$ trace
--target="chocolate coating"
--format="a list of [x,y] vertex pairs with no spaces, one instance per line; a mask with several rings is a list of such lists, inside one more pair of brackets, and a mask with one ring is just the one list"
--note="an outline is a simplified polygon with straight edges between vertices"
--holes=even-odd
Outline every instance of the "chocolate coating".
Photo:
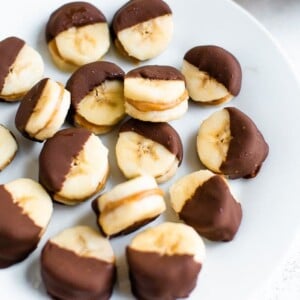
[[187,224],[191,226],[202,236],[214,241],[229,241],[233,239],[240,225],[242,217],[242,212],[241,205],[233,197],[227,185],[220,176],[213,176],[201,186],[197,188],[191,198],[187,200],[178,216]]
[[103,236],[107,236],[100,225],[98,221],[100,215],[100,211],[98,206],[98,202],[97,198],[93,200],[92,199],[91,206],[91,207],[96,216],[97,220],[96,223],[99,230]]
[[48,293],[57,299],[83,300],[87,299],[92,300],[105,300],[110,298],[116,277],[116,269],[113,263],[109,263],[95,258],[85,257],[81,257],[72,251],[64,249],[55,244],[48,241],[42,251],[41,260],[41,274]]
[[189,293],[193,290],[196,285],[197,278],[201,268],[201,264],[195,261],[192,255],[160,255],[159,253],[151,252],[143,252],[127,247],[126,252],[127,261],[129,266],[129,272],[131,283],[131,288],[134,295],[137,299],[146,300],[166,299],[170,300],[180,298],[188,297]]
[[157,17],[164,16],[164,15],[173,14],[170,8],[164,1],[158,0],[130,0],[116,12],[113,19],[112,24],[112,28],[115,34],[122,30],[143,22],[148,21]]
[[29,91],[23,98],[20,104],[16,114],[15,121],[15,125],[18,130],[22,133],[22,135],[28,138],[32,139],[25,130],[25,128],[35,108],[35,107],[40,99],[42,93],[48,80],[48,78],[44,78],[32,87]]
[[96,87],[100,85],[107,80],[118,80],[123,81],[125,73],[122,69],[115,64],[110,62],[101,61],[97,61],[85,65],[76,70],[71,76],[67,82],[66,89],[70,91],[71,95],[71,99],[72,107],[75,109],[83,98]]
[[4,86],[5,80],[9,72],[10,68],[13,64],[15,62],[16,58],[21,50],[25,44],[26,43],[22,40],[16,37],[8,37],[0,42],[0,56],[1,60],[0,67],[0,92],[1,92]]
[[231,137],[226,159],[222,164],[220,168],[221,172],[233,179],[242,177],[251,178],[256,176],[263,162],[267,157],[269,150],[268,144],[265,141],[261,133],[251,119],[237,108],[231,107],[224,108],[229,112],[230,118],[230,130],[232,138]]
[[21,207],[13,203],[12,195],[6,190],[4,185],[0,185],[0,268],[5,268],[25,259],[36,248],[39,241],[42,228],[38,226],[31,220],[29,216],[25,215]]
[[170,66],[156,65],[148,65],[140,67],[139,67],[130,71],[126,74],[125,78],[142,78],[154,80],[180,80],[185,81],[185,79],[181,72],[175,68]]
[[79,27],[96,23],[102,23],[106,22],[106,19],[102,12],[96,7],[89,3],[85,2],[72,2],[63,5],[56,10],[51,14],[46,26],[46,41],[49,42],[54,38],[60,33],[70,28],[75,27]]
[[178,134],[175,129],[168,124],[163,122],[159,123],[145,122],[141,121],[131,118],[120,127],[120,133],[128,131],[130,132],[134,132],[146,138],[154,141],[160,144],[170,151],[172,154],[176,155],[180,165],[182,161],[183,157],[183,148],[180,136]]
[[239,94],[241,87],[242,76],[242,72],[241,67],[238,61],[231,53],[220,47],[216,46],[198,46],[191,49],[185,54],[184,59],[185,60],[196,67],[201,71],[203,71],[224,85],[231,94],[235,96]]
[[60,191],[62,187],[66,177],[70,170],[73,161],[84,147],[84,145],[92,133],[84,128],[68,128],[59,131],[51,138],[46,141],[41,151],[39,158],[39,181],[47,190],[53,193]]

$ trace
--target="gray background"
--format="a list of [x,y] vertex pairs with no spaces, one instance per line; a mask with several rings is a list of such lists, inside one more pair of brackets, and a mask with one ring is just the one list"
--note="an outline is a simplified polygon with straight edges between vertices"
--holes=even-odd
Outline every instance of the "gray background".
[[247,10],[259,20],[268,30],[274,36],[288,56],[300,79],[300,0],[236,0],[234,1]]

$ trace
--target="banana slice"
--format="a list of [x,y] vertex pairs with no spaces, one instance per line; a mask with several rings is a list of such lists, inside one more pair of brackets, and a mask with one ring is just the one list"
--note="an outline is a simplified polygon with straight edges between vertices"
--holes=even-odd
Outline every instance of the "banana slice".
[[222,103],[230,101],[235,96],[239,94],[241,87],[242,73],[240,65],[237,59],[230,53],[221,47],[215,46],[198,46],[191,49],[185,54],[182,66],[182,72],[186,78],[187,88],[190,96],[192,100],[206,104],[216,105]]
[[39,53],[28,45],[22,40],[16,37],[8,37],[0,42],[1,71],[0,78],[0,98],[9,102],[19,100],[31,89],[34,84],[42,78],[44,70],[44,63]]
[[214,172],[221,173],[220,167],[226,159],[231,139],[230,122],[230,117],[229,113],[227,109],[223,109],[214,113],[207,119],[200,126],[197,138],[197,148],[199,157],[202,163],[208,168]]
[[115,257],[109,241],[102,236],[96,231],[90,227],[81,225],[66,229],[50,239],[43,248],[41,256],[41,274],[48,293],[55,299],[109,299],[111,295],[116,276]]
[[40,184],[30,179],[25,178],[21,178],[5,184],[0,185],[0,229],[0,268],[4,268],[23,260],[36,248],[39,241],[46,229],[51,217],[53,208],[52,202],[50,197]]
[[172,12],[169,6],[164,1],[158,0],[154,0],[150,1],[146,0],[133,0],[128,2],[118,10],[113,19],[112,26],[115,37],[115,43],[118,50],[123,54],[128,57],[141,61],[147,60],[157,56],[165,50],[171,41],[173,34],[173,21]]
[[84,2],[71,2],[60,7],[50,15],[46,28],[46,35],[48,47],[53,60],[60,69],[67,71],[72,71],[82,65],[95,61],[100,60],[109,49],[110,43],[109,28],[105,17],[101,11],[91,4]]
[[201,238],[193,228],[184,224],[177,223],[165,222],[155,227],[147,229],[137,235],[126,249],[126,256],[128,264],[132,290],[134,295],[138,299],[175,299],[188,297],[196,285],[197,279],[205,258],[205,246]]
[[64,122],[70,106],[70,94],[61,83],[56,82],[48,78],[45,78],[37,83],[24,97],[17,111],[15,119],[16,128],[26,137],[38,141],[42,141],[53,136],[57,132]]
[[183,155],[183,149],[180,137],[173,127],[166,123],[158,123],[144,122],[134,119],[130,119],[121,126],[116,146],[116,156],[118,165],[126,178],[133,178],[139,175],[146,174],[153,176],[158,183],[164,182],[170,179],[176,172],[182,161]]
[[242,212],[240,203],[235,200],[230,191],[228,184],[222,176],[216,175],[210,171],[206,170],[202,170],[187,175],[175,182],[170,188],[170,196],[172,207],[183,221],[194,228],[202,236],[214,241],[229,241],[233,239],[240,225],[242,217]]
[[53,196],[55,201],[68,205],[74,205],[86,200],[102,188],[105,184],[108,174],[108,150],[102,143],[99,138],[89,131],[82,128],[68,128],[58,132],[51,138],[47,140],[42,149],[39,159],[39,179],[41,183]]
[[130,27],[122,30],[117,33],[118,40],[117,41],[117,48],[120,43],[121,47],[129,57],[132,57],[140,61],[148,60],[157,56],[165,50],[169,44],[171,40],[173,33],[173,19],[171,15],[164,15],[166,16],[157,17],[145,22],[140,23]]
[[188,105],[188,94],[186,89],[184,76],[175,68],[168,66],[148,65],[131,70],[131,71],[126,74],[124,82],[125,109],[127,113],[134,118],[144,121],[159,122],[165,122],[179,118],[187,111]]
[[135,178],[123,183],[119,184],[109,191],[103,194],[93,202],[93,208],[98,218],[98,225],[103,233],[108,236],[114,236],[122,234],[127,234],[137,229],[158,217],[166,208],[163,196],[163,191],[159,189],[154,178],[148,175],[144,175]]
[[232,107],[227,107],[213,114],[201,124],[198,132],[197,141],[197,149],[200,160],[209,169],[217,173],[221,173],[233,179],[242,177],[247,178],[251,178],[256,176],[268,154],[269,147],[265,141],[263,136],[254,123],[248,116],[236,108]]
[[123,70],[113,63],[101,61],[102,62],[94,62],[81,67],[71,76],[67,83],[66,87],[71,93],[71,98],[72,106],[71,115],[73,122],[76,126],[87,128],[96,134],[100,134],[105,133],[113,129],[115,125],[119,123],[125,116],[124,97],[124,86],[123,82],[124,78],[124,74]]
[[18,150],[18,145],[16,140],[14,136],[5,126],[0,124],[0,171],[1,171],[12,162]]

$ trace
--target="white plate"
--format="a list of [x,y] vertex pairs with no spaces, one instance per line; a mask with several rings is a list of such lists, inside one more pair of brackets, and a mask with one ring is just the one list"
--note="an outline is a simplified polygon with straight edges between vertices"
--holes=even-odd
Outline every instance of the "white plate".
[[[179,68],[184,54],[191,47],[202,44],[214,44],[222,46],[235,54],[242,66],[244,76],[242,90],[239,96],[229,104],[237,107],[252,117],[264,135],[270,147],[270,154],[256,179],[230,181],[233,191],[242,204],[244,215],[240,229],[234,241],[227,243],[215,243],[207,242],[207,258],[197,286],[189,298],[206,300],[221,299],[245,299],[249,298],[264,285],[287,250],[295,234],[299,221],[298,173],[300,169],[299,148],[300,123],[298,122],[300,89],[295,77],[282,54],[267,32],[250,16],[231,1],[223,0],[169,0],[175,19],[175,34],[172,44],[161,56],[149,62],[151,64],[168,64]],[[56,205],[54,215],[49,227],[37,250],[23,262],[4,270],[0,270],[0,299],[47,299],[39,272],[39,255],[42,247],[47,239],[64,228],[77,224],[88,224],[95,227],[95,218],[90,208],[90,201],[76,207],[67,207]],[[11,35],[19,36],[42,53],[46,66],[45,75],[65,83],[69,75],[58,71],[53,65],[47,51],[44,36],[44,27],[50,13],[64,2],[59,0],[36,1],[32,0],[23,1],[9,0],[1,11],[0,16],[1,39]],[[16,136],[20,145],[19,153],[11,165],[0,174],[0,182],[4,183],[19,177],[30,177],[37,180],[38,167],[37,162],[41,144],[31,142],[21,137],[14,127],[14,117],[18,104],[10,104],[0,103],[0,121],[10,128]],[[221,107],[202,107],[191,104],[188,114],[181,119],[172,123],[182,137],[185,153],[183,164],[175,178],[162,186],[166,191],[170,184],[183,175],[201,168],[195,149],[195,139],[197,130],[201,121],[210,114]],[[117,256],[119,279],[112,299],[131,299],[124,254],[124,247],[136,233],[122,238],[117,238],[112,241]],[[101,138],[110,149],[111,176],[106,189],[123,180],[116,166],[114,156],[116,131]],[[113,14],[125,0],[103,0],[96,2],[110,21]],[[135,66],[116,58],[112,49],[106,59],[117,62],[127,71]],[[165,215],[159,218],[156,223],[165,219],[176,220],[174,213],[170,211]]]

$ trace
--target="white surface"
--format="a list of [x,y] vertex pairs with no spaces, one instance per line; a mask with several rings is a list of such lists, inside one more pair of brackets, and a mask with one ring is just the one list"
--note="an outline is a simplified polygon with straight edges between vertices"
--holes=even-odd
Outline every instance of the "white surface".
[[286,257],[271,277],[269,282],[266,285],[262,291],[258,291],[258,299],[271,300],[299,300],[300,296],[300,284],[299,286],[300,278],[300,238],[298,234],[287,253]]
[[[300,42],[299,38],[300,30],[300,20],[299,16],[300,8],[300,2],[297,0],[235,0],[255,16],[270,32],[277,40],[282,48],[286,53],[297,76],[300,80]],[[291,246],[283,261],[278,267],[271,278],[269,282],[261,293],[258,293],[259,299],[270,300],[300,300],[300,227]],[[289,218],[288,214],[285,218]]]
[[[260,173],[255,179],[230,181],[233,191],[242,204],[244,215],[240,229],[234,241],[227,243],[214,243],[206,241],[207,251],[207,259],[200,275],[198,284],[190,299],[214,300],[219,299],[250,299],[264,287],[271,275],[287,252],[297,231],[299,202],[297,186],[300,163],[298,152],[298,137],[300,126],[298,119],[298,107],[300,88],[286,61],[269,36],[250,16],[230,1],[224,0],[189,0],[188,5],[186,1],[168,0],[175,16],[175,35],[172,43],[165,53],[148,63],[167,64],[180,67],[183,55],[191,47],[200,44],[216,44],[225,48],[234,53],[242,65],[244,77],[241,94],[229,104],[239,108],[252,117],[264,135],[270,146],[270,154]],[[95,218],[88,202],[76,207],[67,207],[56,205],[53,218],[47,231],[37,250],[25,261],[8,269],[0,270],[0,299],[47,299],[39,274],[39,252],[48,237],[71,225],[86,224],[95,227]],[[64,2],[59,0],[35,1],[31,0],[25,1],[10,0],[6,4],[5,12],[1,13],[0,24],[2,29],[0,35],[1,39],[13,34],[23,38],[40,51],[46,63],[45,75],[64,82],[68,79],[68,75],[57,70],[51,62],[44,41],[44,26],[51,11]],[[14,132],[20,144],[20,150],[14,162],[0,174],[0,182],[6,182],[15,178],[25,176],[37,179],[38,169],[37,161],[41,144],[33,143],[24,139],[16,132],[13,122],[17,104],[9,104],[1,103],[0,120]],[[201,167],[196,154],[196,134],[201,120],[221,107],[202,107],[191,103],[188,113],[180,120],[172,123],[182,137],[185,153],[183,164],[174,178],[162,186],[166,191],[172,183],[183,175],[197,170]],[[124,247],[135,233],[125,237],[114,239],[112,243],[117,257],[119,279],[112,299],[131,299],[124,255]],[[123,179],[115,164],[114,151],[116,131],[103,137],[103,143],[110,148],[111,174],[106,190]],[[123,1],[102,0],[101,8],[109,20]],[[112,50],[106,59],[117,62],[127,71],[135,66],[116,58]],[[165,215],[158,219],[156,223],[166,220],[177,220],[173,212],[169,210]]]

